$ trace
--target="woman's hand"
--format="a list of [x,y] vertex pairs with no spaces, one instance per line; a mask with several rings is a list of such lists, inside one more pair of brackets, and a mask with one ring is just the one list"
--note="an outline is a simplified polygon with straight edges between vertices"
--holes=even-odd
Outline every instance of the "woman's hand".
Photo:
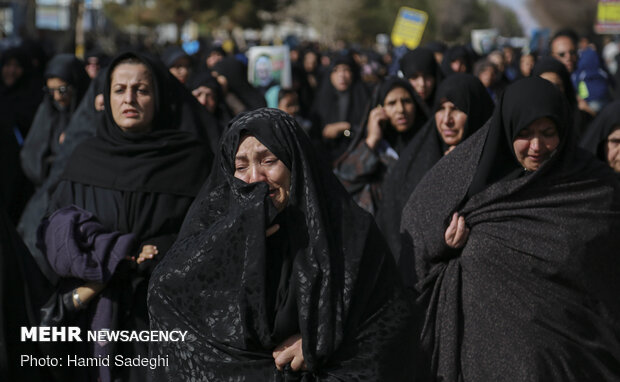
[[144,245],[141,252],[136,260],[135,256],[130,258],[132,259],[131,260],[137,262],[135,263],[139,264],[147,260],[152,259],[155,255],[159,254],[156,246],[152,245]]
[[446,243],[449,247],[457,249],[463,247],[467,241],[468,237],[470,231],[466,224],[464,217],[455,212],[452,217],[451,222],[445,232],[445,239]]
[[279,224],[274,224],[273,226],[269,227],[266,231],[266,237],[269,237],[276,233],[279,229],[280,228]]
[[350,123],[346,122],[338,122],[334,123],[327,124],[324,128],[322,132],[323,137],[327,139],[334,139],[338,137],[343,134],[346,130],[350,131],[351,127]]
[[370,111],[367,126],[367,134],[366,143],[370,149],[374,149],[378,143],[382,139],[383,133],[381,123],[389,119],[384,109],[380,104]]
[[293,371],[298,371],[302,369],[306,370],[302,348],[302,339],[300,333],[287,339],[283,343],[276,347],[272,354],[275,361],[276,366],[278,370],[282,370],[289,362]]

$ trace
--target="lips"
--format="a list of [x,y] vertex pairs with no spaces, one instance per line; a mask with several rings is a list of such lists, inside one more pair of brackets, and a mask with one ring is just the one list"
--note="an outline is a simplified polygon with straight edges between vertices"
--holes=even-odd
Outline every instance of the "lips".
[[129,118],[136,117],[138,116],[138,111],[134,109],[127,109],[122,112],[122,115]]
[[457,135],[456,131],[452,130],[447,130],[445,129],[441,131],[445,137],[453,137]]

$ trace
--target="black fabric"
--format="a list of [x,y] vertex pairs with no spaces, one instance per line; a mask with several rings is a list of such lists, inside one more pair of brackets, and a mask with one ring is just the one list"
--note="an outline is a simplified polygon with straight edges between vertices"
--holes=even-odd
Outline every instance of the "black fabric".
[[400,68],[405,78],[408,79],[421,73],[424,75],[433,77],[435,80],[435,84],[433,90],[429,95],[425,102],[426,114],[430,114],[430,109],[435,98],[435,94],[443,78],[443,74],[440,67],[435,59],[433,51],[427,48],[420,47],[406,53],[399,61]]
[[[558,152],[532,174],[500,180],[468,198],[467,193],[475,176],[480,170],[480,159],[495,143],[491,138],[496,130],[508,141],[507,132],[520,127],[532,110],[541,115],[555,115],[563,99],[559,92],[542,102],[537,93],[552,93],[553,86],[537,78],[527,78],[509,86],[498,106],[500,110],[489,123],[439,162],[419,184],[409,199],[403,213],[404,248],[400,266],[407,284],[415,286],[420,295],[417,303],[426,313],[421,339],[429,368],[424,380],[465,381],[616,381],[620,376],[620,303],[616,295],[620,287],[619,268],[620,183],[610,169],[588,153],[571,144],[572,129],[566,125],[559,128],[562,137]],[[444,234],[452,213],[456,210],[464,216],[470,231],[467,242],[461,250],[450,249],[445,243]],[[569,119],[565,113],[560,120],[565,122]],[[498,168],[505,169],[499,159]]]
[[[196,178],[204,179],[210,168],[212,154],[207,145],[199,141],[196,135],[180,130],[183,119],[173,111],[174,101],[169,98],[167,75],[147,57],[132,53],[125,53],[116,57],[109,66],[104,83],[105,117],[97,128],[97,136],[82,143],[76,148],[67,165],[64,178],[73,182],[124,191],[158,192],[178,195],[195,196],[201,184],[196,182]],[[123,132],[113,120],[109,97],[110,91],[110,76],[117,63],[128,57],[136,57],[150,69],[154,83],[155,107],[156,111],[150,132],[145,133]]]
[[59,138],[66,129],[72,116],[82,99],[89,85],[90,80],[81,61],[71,54],[60,54],[51,59],[45,70],[45,79],[59,78],[66,82],[72,89],[71,104],[65,109],[58,106],[51,95],[47,93],[38,109],[31,127],[20,154],[23,169],[28,178],[38,187],[42,185],[49,174],[50,168],[58,153],[61,145]]
[[49,171],[49,175],[28,201],[20,218],[17,228],[30,252],[36,252],[36,235],[37,229],[48,209],[52,193],[60,180],[70,156],[77,145],[87,139],[94,137],[97,126],[102,118],[102,111],[96,111],[94,105],[96,96],[103,93],[103,86],[104,72],[100,71],[98,75],[91,83],[79,106],[73,114],[69,123],[64,132],[65,136],[64,142],[60,146]]
[[247,110],[254,110],[266,106],[266,101],[259,91],[250,84],[247,79],[247,69],[245,65],[234,57],[225,57],[216,64],[213,69],[217,74],[225,77],[227,81],[228,91],[234,93],[245,106]]
[[[330,161],[336,161],[351,144],[351,140],[357,136],[362,128],[361,123],[364,117],[369,97],[367,90],[360,78],[359,69],[352,58],[347,55],[338,55],[333,59],[329,69],[323,79],[319,89],[316,94],[314,103],[312,107],[311,116],[313,126],[311,136],[322,144]],[[342,93],[336,90],[330,81],[331,73],[337,65],[348,65],[352,73],[353,79],[348,89]],[[337,122],[347,122],[351,125],[349,137],[342,135],[335,139],[326,139],[322,137],[322,132],[326,125]],[[348,98],[348,106],[346,110],[346,118],[343,120],[339,110],[343,97]]]
[[403,133],[396,131],[389,123],[383,130],[383,137],[395,151],[399,154],[404,150],[413,137],[428,120],[430,113],[424,105],[424,101],[419,97],[407,80],[396,77],[388,77],[377,86],[371,98],[367,108],[360,132],[354,138],[348,149],[348,152],[356,148],[359,143],[367,138],[367,125],[370,112],[373,108],[379,105],[384,105],[385,99],[390,91],[398,87],[405,89],[410,94],[413,99],[415,110],[415,119],[413,124],[410,129]]
[[36,111],[43,97],[42,87],[43,83],[39,77],[35,73],[32,67],[31,58],[23,47],[15,47],[2,52],[0,63],[0,69],[10,60],[15,59],[23,70],[22,76],[11,86],[7,86],[0,77],[0,114],[2,118],[0,122],[0,126],[4,129],[12,129],[16,126],[24,138],[27,135]]
[[216,109],[211,115],[216,121],[218,138],[216,142],[219,142],[219,139],[228,124],[232,118],[232,115],[225,102],[224,95],[221,85],[217,81],[217,79],[207,72],[199,72],[191,77],[187,85],[187,87],[191,92],[201,86],[205,86],[213,91],[216,102]]
[[441,64],[441,68],[444,76],[447,77],[456,74],[452,69],[450,65],[453,61],[461,60],[466,68],[466,73],[472,73],[472,59],[470,53],[465,46],[461,45],[457,45],[447,49],[444,54],[443,59]]
[[17,234],[2,206],[0,210],[0,350],[0,380],[5,381],[28,381],[49,380],[49,376],[45,367],[28,367],[20,366],[22,354],[41,357],[37,344],[31,341],[20,341],[21,327],[30,327],[37,324],[29,292],[37,279],[45,279],[35,267],[27,267],[33,264],[30,255]]
[[[415,136],[400,156],[398,161],[388,174],[383,184],[382,192],[382,200],[377,217],[377,223],[385,236],[394,256],[398,259],[401,252],[400,230],[401,216],[404,207],[414,189],[427,172],[441,159],[448,148],[438,133],[434,113],[427,123]],[[436,113],[444,99],[454,103],[457,108],[468,115],[463,136],[463,141],[480,129],[491,116],[494,106],[493,102],[485,88],[477,78],[468,74],[455,74],[446,79],[438,88],[434,110]]]
[[[475,175],[468,191],[468,196],[474,195],[500,180],[519,176],[524,170],[515,157],[513,142],[521,130],[540,118],[549,118],[555,122],[561,141],[565,144],[570,139],[574,139],[572,135],[567,133],[566,127],[570,125],[570,110],[558,89],[551,83],[539,77],[534,77],[525,81],[520,81],[507,96],[502,97],[501,104],[495,111],[493,121],[495,125],[491,127],[483,153],[480,158]],[[527,104],[528,108],[524,109],[523,104]],[[556,150],[561,152],[561,147]],[[576,142],[569,142],[570,145]],[[527,97],[527,101],[523,100]]]
[[[107,114],[97,128],[97,136],[79,145],[72,154],[63,178],[57,186],[50,204],[50,212],[72,204],[95,215],[105,231],[136,235],[138,246],[129,250],[126,255],[137,257],[145,244],[158,246],[158,254],[152,259],[139,264],[128,260],[122,261],[101,295],[112,301],[111,330],[149,330],[146,297],[148,281],[151,271],[162,258],[176,237],[186,212],[207,175],[211,165],[210,151],[207,146],[198,142],[194,134],[175,130],[184,124],[191,126],[191,118],[185,122],[174,119],[167,115],[170,104],[163,102],[166,98],[165,76],[159,76],[164,70],[152,73],[156,105],[154,121],[158,122],[150,132],[138,134],[124,133],[113,123],[110,108],[109,75],[106,75],[104,96]],[[90,317],[74,310],[70,291],[84,282],[76,279],[61,278],[52,273],[52,294],[40,308],[41,316],[39,326],[60,326],[77,325],[86,330]],[[99,375],[93,368],[55,368],[56,380],[96,380]],[[131,357],[148,355],[148,343],[109,343],[108,353]],[[146,369],[138,367],[111,368],[111,377],[123,380],[146,381]],[[83,343],[66,350],[57,345],[48,351],[56,355],[77,354],[92,357],[92,349]],[[111,67],[127,56],[139,57],[141,62],[148,62],[146,58],[133,54],[123,54],[112,61]],[[163,126],[160,121],[168,121],[171,125]],[[41,269],[50,269],[42,264]]]
[[543,57],[537,61],[533,69],[532,74],[534,76],[539,76],[544,73],[549,72],[557,74],[561,79],[563,86],[563,90],[567,100],[571,108],[576,109],[577,105],[576,98],[576,93],[568,71],[563,63],[552,57]]
[[[415,336],[412,331],[413,319],[409,305],[395,276],[392,259],[370,215],[356,206],[331,172],[329,166],[316,156],[308,138],[292,117],[277,109],[262,109],[237,116],[226,133],[210,177],[190,209],[176,243],[154,272],[149,289],[149,309],[153,330],[188,330],[188,342],[158,343],[151,348],[151,355],[169,355],[170,366],[151,373],[153,380],[255,381],[382,380],[406,381],[413,378]],[[247,184],[234,177],[234,158],[241,138],[248,134],[254,136],[279,158],[291,171],[290,199],[286,208],[277,215],[265,183]],[[309,370],[297,374],[277,371],[271,354],[275,346],[296,332],[301,334],[304,358]],[[276,223],[282,228],[275,235],[265,238],[266,228]]]
[[607,158],[605,152],[605,148],[606,142],[609,136],[616,128],[620,128],[620,101],[614,101],[607,105],[599,112],[597,116],[588,128],[583,138],[581,139],[580,146],[592,153],[605,163],[607,163]]
[[178,46],[168,46],[164,51],[161,57],[162,61],[167,68],[171,68],[176,62],[178,60],[182,58],[190,58],[190,56],[184,51],[182,47]]

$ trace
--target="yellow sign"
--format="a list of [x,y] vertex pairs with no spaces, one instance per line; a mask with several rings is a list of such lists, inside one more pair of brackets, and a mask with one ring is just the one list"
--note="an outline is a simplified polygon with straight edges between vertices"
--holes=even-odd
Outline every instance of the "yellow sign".
[[392,44],[396,47],[405,45],[410,49],[415,49],[420,43],[428,18],[428,16],[426,12],[407,7],[401,7],[397,17],[392,31],[391,38]]
[[600,0],[598,4],[597,13],[597,21],[594,29],[600,34],[609,33],[613,34],[620,33],[620,1],[616,0]]

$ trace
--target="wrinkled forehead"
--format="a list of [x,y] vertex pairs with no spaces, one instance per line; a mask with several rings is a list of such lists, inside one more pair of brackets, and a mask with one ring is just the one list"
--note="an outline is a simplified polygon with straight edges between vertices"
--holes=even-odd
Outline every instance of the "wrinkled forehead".
[[263,109],[247,113],[233,121],[227,133],[224,141],[224,145],[227,149],[229,157],[233,161],[241,143],[245,137],[250,136],[255,138],[271,152],[275,155],[290,169],[292,168],[292,159],[295,148],[291,140],[289,116],[279,111],[275,112],[274,109]]

